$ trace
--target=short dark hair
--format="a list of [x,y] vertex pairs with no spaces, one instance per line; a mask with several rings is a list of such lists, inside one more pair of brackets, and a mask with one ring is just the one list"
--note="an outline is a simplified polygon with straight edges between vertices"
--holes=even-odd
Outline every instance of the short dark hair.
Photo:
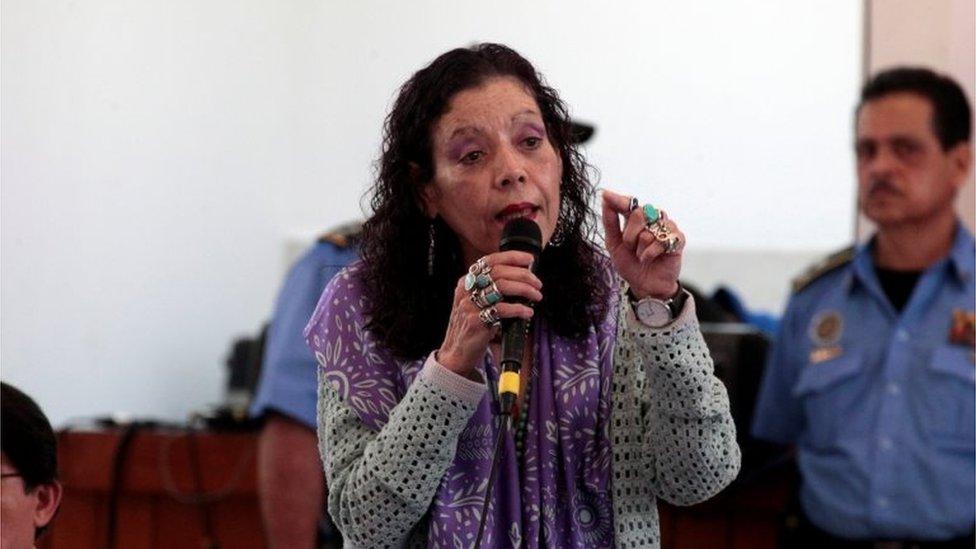
[[[605,315],[609,292],[604,264],[593,241],[596,224],[595,215],[589,205],[596,191],[590,180],[589,166],[577,148],[567,109],[555,89],[548,86],[529,61],[505,45],[486,43],[448,51],[414,74],[402,87],[385,122],[381,157],[371,200],[372,216],[365,222],[362,246],[365,291],[369,299],[370,328],[399,358],[420,359],[439,345],[449,322],[456,282],[465,273],[458,238],[442,219],[429,220],[421,207],[423,188],[432,183],[435,173],[431,131],[458,92],[476,88],[495,77],[512,77],[520,82],[538,105],[549,138],[562,161],[559,223],[563,228],[562,244],[543,249],[537,273],[548,291],[537,309],[550,323],[556,333],[567,336],[583,333]],[[432,274],[428,274],[427,258],[431,237],[435,241]]]
[[18,389],[4,382],[0,382],[0,433],[3,454],[21,476],[25,490],[31,490],[38,486],[55,482],[58,478],[57,463],[57,444],[54,432],[49,421],[35,401]]
[[932,127],[943,149],[947,151],[960,143],[967,142],[971,139],[972,124],[971,109],[968,99],[959,84],[951,78],[923,67],[897,67],[879,72],[863,86],[856,115],[867,102],[895,93],[915,93],[931,102],[933,109]]

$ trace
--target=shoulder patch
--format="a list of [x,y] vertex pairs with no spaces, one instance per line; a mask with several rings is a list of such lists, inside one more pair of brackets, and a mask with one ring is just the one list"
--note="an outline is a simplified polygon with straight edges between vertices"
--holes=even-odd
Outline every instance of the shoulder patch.
[[321,235],[317,240],[321,243],[330,243],[339,248],[346,248],[358,244],[362,233],[362,222],[351,222],[336,227]]
[[855,247],[851,246],[832,254],[808,268],[804,273],[792,280],[792,292],[796,293],[802,290],[816,280],[830,272],[851,262],[855,254]]

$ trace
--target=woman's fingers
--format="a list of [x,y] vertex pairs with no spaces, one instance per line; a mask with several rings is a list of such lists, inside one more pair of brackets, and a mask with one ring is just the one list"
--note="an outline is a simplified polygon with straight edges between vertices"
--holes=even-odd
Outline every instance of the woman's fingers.
[[[647,223],[642,208],[632,208],[632,198],[617,193],[609,190],[604,190],[602,194],[603,198],[603,219],[608,250],[612,253],[621,245],[627,250],[638,255],[644,250],[641,245],[642,233]],[[620,226],[620,216],[623,216],[624,224],[622,230]]]
[[[543,297],[541,292],[542,284],[538,277],[530,271],[533,255],[523,252],[510,251],[490,254],[479,260],[480,268],[458,280],[455,290],[454,303],[444,342],[440,349],[447,364],[471,364],[483,354],[489,339],[495,333],[496,321],[508,318],[532,318],[534,311],[528,303],[540,302]],[[521,299],[526,303],[505,302],[504,297]]]
[[[658,244],[657,239],[648,231],[644,230],[639,235],[636,250],[636,255],[638,258],[642,258],[645,252],[649,247],[653,247]],[[661,249],[663,252],[663,245]]]
[[523,267],[516,267],[508,265],[501,265],[491,268],[490,277],[497,283],[503,280],[509,280],[529,285],[538,290],[542,289],[542,282],[537,276],[528,269]]
[[608,189],[604,189],[602,193],[604,205],[608,207],[613,211],[619,214],[627,214],[630,210],[630,197],[617,193]]
[[619,204],[618,195],[612,191],[604,190],[602,194],[602,216],[605,232],[605,240],[608,250],[612,252],[623,242],[623,235],[620,226],[620,221],[618,216],[626,211],[622,212],[618,210],[617,205]]
[[639,239],[645,231],[646,225],[646,220],[642,210],[638,208],[626,214],[625,220],[625,224],[623,232],[623,242],[627,245],[629,249],[636,252]]
[[534,257],[526,252],[506,251],[487,255],[479,260],[472,272],[460,278],[456,284],[453,307],[444,339],[436,354],[440,363],[451,370],[464,374],[471,371],[483,355],[490,339],[497,331],[498,321],[509,318],[531,319],[534,313],[533,309],[525,303],[506,302],[502,300],[506,296],[523,299],[528,302],[537,302],[542,300],[541,281],[530,270]]
[[524,304],[503,302],[494,305],[500,319],[509,318],[514,318],[531,319],[534,314],[534,310],[530,307]]
[[653,243],[646,246],[643,250],[638,253],[638,259],[641,265],[646,265],[653,261],[665,252],[665,245],[652,237]]
[[520,251],[505,251],[487,255],[482,258],[492,268],[503,265],[507,265],[519,267],[528,268],[532,265],[534,258],[532,254]]
[[541,291],[533,285],[522,282],[511,280],[495,280],[495,284],[503,297],[519,297],[527,299],[533,302],[537,302],[541,301],[543,297]]
[[[653,261],[659,257],[668,253],[667,243],[660,240],[649,231],[645,231],[646,235],[652,241],[638,251],[638,257],[641,264],[647,264]],[[672,254],[680,254],[684,247],[685,243],[685,238],[684,233],[680,231],[674,221],[670,219],[667,219],[662,222],[669,232],[670,238],[677,239],[677,247],[669,253]]]

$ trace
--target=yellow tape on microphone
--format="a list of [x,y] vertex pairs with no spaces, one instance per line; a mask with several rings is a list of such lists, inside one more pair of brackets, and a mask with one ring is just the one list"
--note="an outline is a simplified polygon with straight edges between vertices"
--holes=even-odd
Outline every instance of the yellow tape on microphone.
[[517,372],[507,371],[503,371],[500,376],[498,389],[500,395],[507,393],[518,395],[520,386],[519,375]]

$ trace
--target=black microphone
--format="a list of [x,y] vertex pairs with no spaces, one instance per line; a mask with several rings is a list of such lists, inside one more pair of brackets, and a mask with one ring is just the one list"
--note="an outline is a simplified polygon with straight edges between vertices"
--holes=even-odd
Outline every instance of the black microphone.
[[[502,414],[510,414],[519,392],[520,383],[519,374],[522,364],[527,328],[527,321],[520,318],[507,318],[502,320],[501,371],[498,389]],[[500,242],[500,251],[520,251],[533,255],[533,270],[535,270],[542,249],[540,228],[534,221],[526,218],[515,218],[508,222],[504,228]],[[527,303],[523,298],[512,298],[505,301],[519,303]]]

